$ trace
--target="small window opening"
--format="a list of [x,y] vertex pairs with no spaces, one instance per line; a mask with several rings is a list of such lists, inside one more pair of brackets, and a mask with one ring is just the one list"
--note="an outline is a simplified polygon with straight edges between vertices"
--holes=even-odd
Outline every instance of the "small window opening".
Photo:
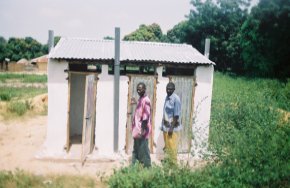
[[163,69],[162,77],[163,76],[173,75],[182,76],[193,76],[194,74],[194,70],[196,70],[192,67],[166,67],[166,65]]
[[[157,69],[153,66],[151,66],[145,65],[146,66],[141,65],[143,66],[129,65],[120,65],[120,75],[135,74],[143,74],[154,75],[156,70]],[[109,74],[113,75],[114,73],[114,65],[109,65]]]
[[95,65],[97,64],[71,64],[70,62],[69,66],[69,70],[71,71],[78,72],[94,72],[101,73],[101,65],[99,64]]

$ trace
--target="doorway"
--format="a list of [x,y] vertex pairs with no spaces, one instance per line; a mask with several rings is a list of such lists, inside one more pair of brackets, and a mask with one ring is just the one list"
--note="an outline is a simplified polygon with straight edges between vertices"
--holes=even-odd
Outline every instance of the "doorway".
[[155,76],[141,75],[129,75],[129,83],[128,94],[127,115],[126,136],[126,152],[127,154],[132,153],[133,148],[132,127],[132,119],[136,108],[136,104],[132,104],[130,100],[134,97],[137,101],[139,98],[138,94],[136,90],[138,83],[143,82],[146,86],[146,93],[150,99],[151,103],[151,117],[152,131],[149,138],[149,148],[152,153],[153,149],[154,131],[155,120],[155,116],[156,96],[156,85],[157,81]]
[[74,72],[69,72],[69,97],[68,114],[67,137],[67,141],[66,148],[73,158],[81,158],[81,161],[84,162],[88,154],[92,152],[94,145],[95,116],[96,102],[97,75],[96,73]]
[[179,141],[178,152],[181,153],[187,153],[189,152],[191,147],[192,133],[192,128],[194,116],[194,110],[193,108],[194,104],[195,82],[195,77],[193,76],[169,76],[169,81],[172,81],[175,85],[175,93],[180,97],[181,103],[181,115],[180,119],[183,126],[183,128],[180,133],[179,137]]

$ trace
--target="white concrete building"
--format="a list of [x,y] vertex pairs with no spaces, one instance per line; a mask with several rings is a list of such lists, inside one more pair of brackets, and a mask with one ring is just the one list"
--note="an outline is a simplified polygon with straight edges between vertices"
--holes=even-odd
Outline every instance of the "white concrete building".
[[[172,80],[176,86],[175,92],[180,96],[182,104],[182,116],[181,120],[184,127],[180,137],[179,152],[188,152],[199,148],[200,143],[206,143],[208,138],[213,80],[213,62],[208,59],[191,46],[186,44],[171,44],[165,43],[121,41],[120,46],[119,112],[118,129],[114,128],[114,41],[77,38],[61,38],[57,45],[51,51],[49,55],[48,72],[48,121],[46,141],[41,156],[52,157],[62,157],[69,156],[75,146],[79,145],[78,155],[83,161],[90,152],[97,156],[111,156],[123,151],[130,155],[132,150],[131,119],[135,106],[130,103],[132,97],[138,98],[135,86],[141,81],[147,85],[147,91],[152,103],[152,121],[153,131],[150,137],[150,149],[152,153],[161,153],[164,146],[162,133],[160,129],[164,100],[166,96],[166,84]],[[118,140],[114,140],[114,134],[117,130]]]

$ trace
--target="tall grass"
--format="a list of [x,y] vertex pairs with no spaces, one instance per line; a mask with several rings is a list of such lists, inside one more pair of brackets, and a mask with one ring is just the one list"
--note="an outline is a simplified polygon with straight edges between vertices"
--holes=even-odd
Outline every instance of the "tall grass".
[[10,101],[13,99],[25,99],[33,97],[40,94],[47,93],[47,88],[43,88],[27,87],[13,88],[15,87],[0,87],[0,101]]
[[8,109],[11,113],[15,113],[19,116],[21,116],[25,114],[31,107],[31,106],[28,101],[23,102],[21,101],[14,101],[16,102],[11,102],[8,107]]
[[213,99],[210,135],[211,151],[214,153],[216,161],[220,165],[212,164],[216,178],[220,179],[222,185],[241,187],[272,187],[289,185],[290,139],[290,124],[289,120],[283,121],[283,114],[276,108],[281,107],[278,100],[269,95],[269,88],[265,87],[262,83],[272,83],[268,80],[262,80],[251,81],[238,78],[234,79],[217,73],[214,91],[217,92]]
[[27,83],[47,83],[47,75],[28,74],[24,74],[8,73],[1,73],[0,76],[0,84],[1,82],[4,83],[8,81],[6,80],[19,80],[20,82]]
[[289,119],[285,119],[281,109],[285,112],[289,113],[289,104],[290,100],[289,95],[289,83],[281,83],[275,80],[257,79],[249,79],[241,77],[235,77],[219,73],[215,73],[214,78],[214,82],[210,131],[209,146],[208,165],[204,168],[194,171],[186,166],[180,166],[176,167],[168,166],[154,166],[150,169],[144,169],[136,167],[127,167],[115,172],[108,182],[111,187],[222,187],[254,187],[290,187],[289,183],[290,175],[290,123]]

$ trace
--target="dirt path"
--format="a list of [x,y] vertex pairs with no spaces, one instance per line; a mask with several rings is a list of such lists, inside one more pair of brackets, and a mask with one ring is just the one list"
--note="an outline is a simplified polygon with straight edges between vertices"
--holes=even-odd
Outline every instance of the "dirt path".
[[110,162],[87,162],[83,167],[79,161],[70,161],[40,160],[35,158],[35,155],[40,151],[41,147],[45,140],[47,120],[47,116],[38,116],[31,118],[27,118],[23,120],[14,120],[7,122],[0,121],[0,170],[10,170],[12,171],[18,168],[38,175],[55,174],[87,175],[91,176],[102,175],[107,175],[111,174],[114,168],[120,167],[120,163],[116,161]]

